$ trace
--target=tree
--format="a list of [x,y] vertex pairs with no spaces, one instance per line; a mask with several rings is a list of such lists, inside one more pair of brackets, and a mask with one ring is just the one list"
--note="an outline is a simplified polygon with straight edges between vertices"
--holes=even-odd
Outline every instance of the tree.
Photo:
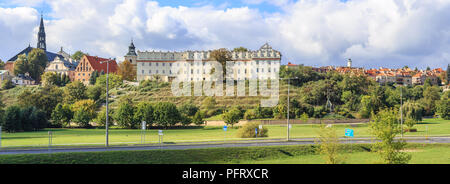
[[98,77],[100,76],[97,70],[94,70],[91,74],[91,76],[89,80],[89,84],[92,85],[94,85],[95,84]]
[[193,115],[192,122],[196,125],[200,125],[204,124],[204,122],[202,114],[200,111],[197,111],[194,116]]
[[5,62],[3,62],[0,58],[0,70],[4,70]]
[[426,87],[424,85],[423,97],[419,102],[424,108],[424,115],[427,116],[431,116],[435,114],[436,110],[436,102],[441,99],[440,94],[440,89],[438,86],[434,86]]
[[41,78],[40,78],[43,73],[48,62],[48,59],[44,50],[40,49],[32,49],[32,51],[26,57],[26,59],[23,58],[26,56],[19,57],[18,60],[16,64],[20,64],[16,66],[15,65],[14,73],[17,74],[22,74],[29,73],[30,76],[38,82],[40,82]]
[[117,124],[119,126],[123,128],[132,129],[136,128],[139,126],[139,122],[136,121],[134,113],[135,112],[135,108],[132,104],[132,103],[131,99],[126,98],[126,99],[121,100],[119,107],[115,110],[114,117],[115,121]]
[[321,125],[318,133],[319,135],[318,141],[316,141],[319,146],[317,148],[318,152],[323,155],[324,158],[326,162],[326,164],[338,164],[343,163],[344,159],[340,154],[339,156],[340,143],[335,129],[331,127],[326,127],[325,125]]
[[28,131],[39,130],[47,127],[48,123],[45,112],[32,106],[30,107],[25,107],[21,108],[20,118],[22,126],[22,130],[24,131]]
[[87,97],[86,94],[86,87],[82,82],[78,81],[75,81],[65,86],[64,91],[64,101],[69,104],[71,104],[77,101],[88,98]]
[[169,126],[173,126],[181,120],[181,116],[178,110],[175,105],[175,104],[167,102],[160,102],[154,105],[154,117],[155,122],[158,126],[162,126],[166,128]]
[[15,132],[21,131],[22,130],[21,119],[21,110],[19,106],[10,106],[6,108],[3,119],[2,125],[1,125],[3,130],[10,133]]
[[220,63],[222,66],[224,79],[225,79],[226,73],[226,62],[230,61],[232,60],[232,56],[230,51],[228,49],[222,48],[221,49],[213,50],[210,55],[210,57],[211,59],[216,61]]
[[44,111],[46,114],[47,119],[51,119],[51,114],[57,105],[57,104],[62,102],[63,98],[63,91],[59,88],[55,86],[46,86],[44,87],[39,89],[32,92],[28,90],[28,89],[19,94],[17,98],[18,100],[18,104],[23,107],[32,106],[33,106]]
[[197,106],[196,106],[191,102],[186,102],[188,103],[184,103],[182,106],[181,105],[179,109],[180,113],[185,114],[185,115],[190,117],[194,116],[197,112],[199,110]]
[[369,123],[371,133],[379,140],[382,142],[376,142],[373,147],[376,152],[379,153],[384,162],[388,164],[404,164],[408,163],[412,156],[400,151],[406,146],[406,142],[403,140],[396,141],[394,138],[401,132],[401,128],[399,124],[398,113],[396,110],[385,109],[378,112],[378,114],[374,115],[374,119]]
[[240,46],[242,47],[234,48],[233,51],[236,52],[248,52],[248,49],[244,47]]
[[[110,73],[108,77],[108,81],[109,83],[108,85],[109,89],[112,89],[117,87],[121,85],[122,85],[123,81],[122,77],[119,75],[115,75],[117,74]],[[97,78],[95,85],[99,85],[105,88],[106,90],[106,75],[101,75],[101,76]]]
[[153,105],[147,102],[140,102],[136,107],[136,111],[134,115],[135,120],[139,122],[145,121],[148,126],[150,126],[153,124],[154,120],[154,110]]
[[74,116],[72,120],[73,121],[77,123],[81,127],[86,127],[84,128],[90,127],[90,126],[89,122],[93,119],[95,118],[96,114],[95,109],[96,111],[96,105],[94,101],[89,99],[87,100],[81,100],[76,102],[71,106],[71,110],[74,112]]
[[71,57],[72,59],[76,61],[80,61],[81,59],[84,55],[89,55],[87,54],[86,54],[81,51],[76,51]]
[[422,121],[423,112],[424,110],[422,106],[419,103],[415,102],[409,101],[405,103],[404,103],[402,107],[405,118],[409,118],[415,121]]
[[442,96],[440,101],[438,102],[437,103],[437,112],[440,116],[442,118],[446,120],[450,120],[450,91],[446,91]]
[[23,55],[19,55],[17,60],[15,61],[14,68],[14,72],[12,72],[16,75],[20,74],[24,74],[28,72],[29,70],[28,60],[26,54],[21,54]]
[[72,121],[78,124],[78,126],[83,128],[87,128],[91,127],[90,122],[93,118],[93,116],[92,116],[86,112],[82,110],[76,110],[73,117]]
[[227,125],[231,125],[233,128],[234,124],[238,123],[241,118],[242,120],[242,112],[237,108],[235,107],[233,108],[222,115],[222,116],[224,120]]
[[120,75],[121,76],[123,80],[132,81],[134,81],[136,78],[136,70],[134,66],[132,65],[130,61],[126,60],[124,62],[120,63],[119,64],[118,71],[118,75]]
[[48,72],[44,73],[41,77],[42,81],[42,85],[44,86],[53,85],[58,85],[59,87],[59,81],[58,77],[59,77],[56,73],[52,72]]
[[[106,125],[106,108],[102,108],[102,109],[99,113],[98,112],[96,118],[92,121],[98,126],[105,127]],[[114,116],[113,118],[114,112],[114,110],[112,109],[110,110],[109,108],[108,117],[108,122],[113,122],[114,120]]]
[[446,77],[447,85],[450,84],[450,65],[449,63],[446,71]]
[[70,122],[72,119],[74,114],[71,109],[69,104],[63,104],[59,103],[55,108],[52,113],[51,117],[52,121],[52,126],[55,127],[70,127]]
[[87,87],[86,94],[87,98],[90,99],[94,100],[97,104],[99,104],[103,103],[106,99],[106,89],[104,88],[100,85],[92,85]]

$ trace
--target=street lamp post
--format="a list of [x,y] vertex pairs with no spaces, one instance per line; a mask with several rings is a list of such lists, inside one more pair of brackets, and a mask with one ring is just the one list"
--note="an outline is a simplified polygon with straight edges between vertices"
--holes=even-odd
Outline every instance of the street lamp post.
[[402,94],[403,89],[404,88],[400,87],[401,91],[401,100],[400,98],[401,102],[400,110],[401,116],[401,138],[403,138],[403,102],[402,97],[403,99]]
[[106,60],[108,61],[100,62],[102,64],[106,62],[107,64],[106,81],[106,121],[105,125],[106,123],[105,129],[106,127],[106,147],[110,146],[109,145],[109,125],[108,121],[109,119],[108,115],[109,111],[108,104],[109,93],[108,95],[109,89],[109,62],[111,62],[111,60]]
[[[290,139],[289,119],[290,117],[289,118],[290,106],[290,82],[291,78],[287,78],[286,79],[280,78],[283,80],[288,80],[288,84],[287,82],[288,88],[287,103],[287,141],[291,140]],[[298,79],[298,77],[294,77],[296,78],[292,78],[293,79]]]

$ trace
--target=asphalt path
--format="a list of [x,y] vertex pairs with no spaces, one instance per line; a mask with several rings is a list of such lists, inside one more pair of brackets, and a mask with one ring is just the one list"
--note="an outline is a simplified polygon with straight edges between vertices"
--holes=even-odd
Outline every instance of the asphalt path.
[[[0,155],[23,154],[37,154],[58,153],[81,152],[93,152],[116,151],[124,151],[147,150],[180,150],[191,149],[214,148],[243,147],[268,146],[302,145],[309,144],[317,144],[313,138],[303,138],[301,139],[291,139],[291,141],[281,140],[268,140],[260,141],[262,140],[239,142],[203,142],[187,144],[168,144],[156,145],[124,146],[98,147],[89,147],[67,148],[56,148],[34,149],[19,149],[15,150],[11,149],[0,149]],[[450,137],[430,137],[427,139],[423,137],[409,137],[404,139],[410,143],[450,143]],[[340,139],[342,143],[347,144],[351,144],[374,143],[374,140],[367,138],[356,138],[348,139],[342,138],[344,139]]]

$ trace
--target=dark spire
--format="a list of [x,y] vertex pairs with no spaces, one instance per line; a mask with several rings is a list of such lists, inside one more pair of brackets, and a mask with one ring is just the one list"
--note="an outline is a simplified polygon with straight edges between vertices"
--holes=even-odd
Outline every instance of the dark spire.
[[44,25],[43,16],[41,13],[41,18],[39,30],[38,35],[38,39],[37,48],[41,49],[46,50],[46,37]]
[[126,54],[129,56],[137,56],[137,55],[135,51],[135,47],[133,41],[133,40],[132,38],[131,43],[129,47],[129,52]]

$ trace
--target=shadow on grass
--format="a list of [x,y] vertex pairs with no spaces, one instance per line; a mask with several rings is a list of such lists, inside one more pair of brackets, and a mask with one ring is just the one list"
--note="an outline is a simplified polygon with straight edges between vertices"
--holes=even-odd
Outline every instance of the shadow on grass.
[[291,157],[293,156],[295,156],[290,153],[286,151],[279,149],[277,150],[282,153],[283,153],[283,154]]

